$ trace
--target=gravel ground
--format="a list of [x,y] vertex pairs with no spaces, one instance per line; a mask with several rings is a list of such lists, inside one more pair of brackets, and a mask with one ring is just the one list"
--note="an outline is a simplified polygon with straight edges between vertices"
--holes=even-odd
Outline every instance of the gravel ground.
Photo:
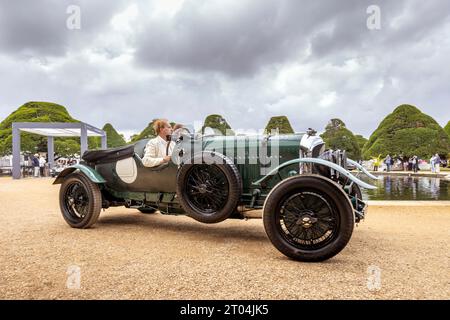
[[[0,299],[338,299],[413,299],[450,298],[450,205],[392,206],[377,204],[370,206],[367,219],[356,228],[349,244],[339,255],[323,263],[301,263],[290,260],[277,251],[267,239],[260,218],[246,221],[230,220],[214,225],[205,225],[183,216],[144,215],[133,209],[113,208],[103,212],[94,228],[86,230],[71,229],[62,219],[58,205],[58,186],[53,186],[51,178],[14,180],[0,177]],[[73,265],[80,268],[80,289],[75,289],[68,279],[73,279]]]

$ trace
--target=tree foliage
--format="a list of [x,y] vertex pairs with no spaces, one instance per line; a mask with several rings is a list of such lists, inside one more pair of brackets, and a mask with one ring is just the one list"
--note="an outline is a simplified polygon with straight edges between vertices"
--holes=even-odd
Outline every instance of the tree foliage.
[[291,134],[295,133],[287,117],[285,116],[273,116],[275,117],[271,117],[264,130],[265,134],[268,134],[272,132],[272,130],[278,130],[279,134]]
[[69,157],[71,158],[77,156],[75,155],[80,155],[80,144],[78,140],[79,139],[71,138],[55,138],[54,143],[54,150],[56,155],[64,157]]
[[[12,153],[12,122],[80,122],[71,117],[65,107],[54,103],[44,102],[27,102],[12,113],[3,121],[0,124],[0,155],[8,155]],[[80,153],[80,138],[76,137],[56,137],[54,141],[54,149],[57,156],[70,157]],[[26,153],[47,152],[47,137],[33,134],[25,132],[21,132],[21,150]],[[107,124],[102,128],[107,134],[107,143],[108,147],[113,147],[125,145],[125,141],[122,136],[118,134],[111,124]],[[101,141],[100,137],[88,137],[88,145],[90,149],[101,148]]]
[[131,141],[134,142],[138,141],[142,139],[151,138],[156,136],[156,134],[153,128],[154,121],[156,121],[156,119],[153,119],[141,133],[132,136],[132,137]]
[[[12,122],[78,122],[78,120],[72,118],[67,111],[65,107],[54,103],[44,102],[33,102],[35,101],[26,103],[13,112],[4,120],[0,124],[0,155],[8,155],[12,153]],[[21,149],[23,152],[34,153],[38,151],[47,152],[47,138],[43,136],[24,132],[21,132]],[[75,140],[70,138],[59,138],[59,146],[65,143],[64,141]],[[72,141],[67,143],[72,145]]]
[[342,120],[334,118],[336,119],[331,119],[325,128],[325,132],[321,136],[323,139],[327,148],[334,149],[346,150],[348,157],[352,159],[357,160],[361,159],[361,152],[359,144],[357,139],[351,131],[347,129],[345,124]]
[[[102,130],[106,132],[107,138],[107,147],[109,148],[113,148],[122,146],[126,145],[126,142],[123,136],[117,132],[113,126],[109,123],[107,123],[103,126]],[[101,148],[101,137],[90,137],[89,140],[89,149],[97,149]]]
[[201,131],[203,133],[205,133],[205,129],[209,127],[220,132],[220,134],[225,135],[233,135],[235,134],[228,123],[227,122],[221,115],[215,114],[211,114],[206,117],[203,125]]
[[369,140],[361,135],[355,135],[356,140],[357,139],[360,150],[362,150],[365,144],[365,143]]
[[410,105],[399,105],[392,113],[385,117],[378,127],[373,133],[364,147],[363,152],[363,158],[369,158],[381,154],[385,156],[388,154],[410,156],[416,155],[422,158],[428,158],[433,154],[437,153],[446,155],[450,149],[450,139],[446,133],[433,118],[423,113],[417,107]]
[[446,132],[450,139],[450,122],[449,120],[447,124],[444,128],[445,133]]

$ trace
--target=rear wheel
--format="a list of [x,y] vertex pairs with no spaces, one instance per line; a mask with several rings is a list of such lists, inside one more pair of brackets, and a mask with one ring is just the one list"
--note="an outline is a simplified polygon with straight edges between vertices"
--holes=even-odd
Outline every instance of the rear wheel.
[[62,183],[59,195],[60,207],[63,217],[70,226],[74,228],[89,228],[96,222],[100,213],[102,206],[102,196],[99,187],[83,174],[77,172],[69,175]]
[[308,175],[289,178],[279,183],[268,196],[264,205],[263,216],[264,227],[269,238],[273,244],[280,252],[293,259],[301,261],[322,261],[330,258],[337,254],[346,246],[352,235],[354,224],[354,215],[352,206],[347,196],[339,185],[329,179],[316,175]]
[[242,185],[240,175],[235,165],[230,159],[223,155],[211,152],[205,152],[192,159],[192,164],[184,164],[179,171],[177,186],[177,196],[186,214],[198,221],[205,223],[215,223],[220,222],[230,217],[236,210],[242,190]]

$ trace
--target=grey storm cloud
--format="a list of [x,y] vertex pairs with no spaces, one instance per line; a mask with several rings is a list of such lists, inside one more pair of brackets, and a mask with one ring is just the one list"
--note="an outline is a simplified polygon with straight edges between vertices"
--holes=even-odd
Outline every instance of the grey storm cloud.
[[[322,26],[336,15],[344,14],[349,7],[353,13],[355,4],[362,9],[362,1],[348,1],[344,2],[332,1],[262,1],[240,1],[238,6],[226,6],[224,1],[186,1],[171,21],[162,21],[156,17],[147,22],[145,29],[138,37],[137,58],[138,62],[151,67],[159,66],[176,67],[199,71],[218,71],[233,76],[251,75],[269,64],[275,64],[294,59],[307,47],[309,38],[314,31]],[[363,14],[358,15],[364,19]]]
[[[184,2],[178,13],[170,20],[162,20],[157,17],[150,19],[138,36],[136,57],[138,62],[151,67],[183,68],[196,71],[217,71],[233,76],[251,76],[262,68],[272,64],[277,64],[299,59],[302,51],[310,46],[312,53],[311,60],[332,54],[341,54],[348,50],[370,49],[391,37],[401,42],[410,38],[409,32],[426,34],[426,29],[443,21],[443,16],[449,13],[439,8],[437,2],[425,5],[419,5],[419,9],[425,8],[429,25],[422,27],[409,23],[402,32],[393,31],[387,23],[405,10],[405,1],[378,1],[377,4],[383,8],[384,27],[391,31],[382,33],[378,37],[366,27],[366,9],[373,1],[356,0],[338,1],[333,0],[311,1],[290,1],[286,0],[276,1],[265,0],[255,1],[241,1],[237,9],[221,5],[224,1],[189,1]],[[399,34],[406,39],[398,39]],[[450,3],[446,3],[444,7],[448,7]]]
[[115,1],[62,0],[58,1],[52,0],[39,0],[35,1],[25,0],[0,0],[0,48],[2,52],[7,52],[11,54],[24,54],[28,56],[56,56],[63,55],[68,51],[69,47],[79,40],[76,33],[72,32],[66,26],[66,21],[68,17],[67,8],[71,5],[79,6],[82,10],[83,32],[77,32],[82,36],[80,41],[89,42],[89,36],[101,29],[104,24],[108,22],[112,14],[122,7],[125,2],[121,0]]
[[[210,113],[221,113],[234,128],[262,129],[272,115],[287,115],[296,131],[311,127],[322,130],[330,118],[340,117],[352,131],[368,136],[386,114],[402,103],[413,103],[444,125],[450,118],[450,71],[448,67],[450,54],[450,2],[446,0],[421,1],[357,0],[280,1],[270,0],[209,1],[179,0],[150,1],[36,0],[0,0],[0,120],[26,101],[34,100],[51,101],[65,105],[74,117],[99,126],[110,121],[120,132],[139,133],[153,118],[162,117],[184,123],[200,121]],[[81,30],[66,29],[67,10],[68,5],[78,5],[81,10]],[[369,30],[366,25],[368,5],[379,5],[381,12],[381,30]]]

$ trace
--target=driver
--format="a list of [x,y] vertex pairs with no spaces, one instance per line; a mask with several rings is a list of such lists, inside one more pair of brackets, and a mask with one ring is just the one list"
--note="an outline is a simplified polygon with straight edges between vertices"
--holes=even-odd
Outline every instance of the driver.
[[157,137],[150,140],[147,142],[142,160],[143,165],[147,167],[154,167],[170,161],[172,152],[174,148],[175,143],[173,141],[169,141],[172,133],[172,128],[167,119],[159,119],[154,122],[153,127],[157,135]]

